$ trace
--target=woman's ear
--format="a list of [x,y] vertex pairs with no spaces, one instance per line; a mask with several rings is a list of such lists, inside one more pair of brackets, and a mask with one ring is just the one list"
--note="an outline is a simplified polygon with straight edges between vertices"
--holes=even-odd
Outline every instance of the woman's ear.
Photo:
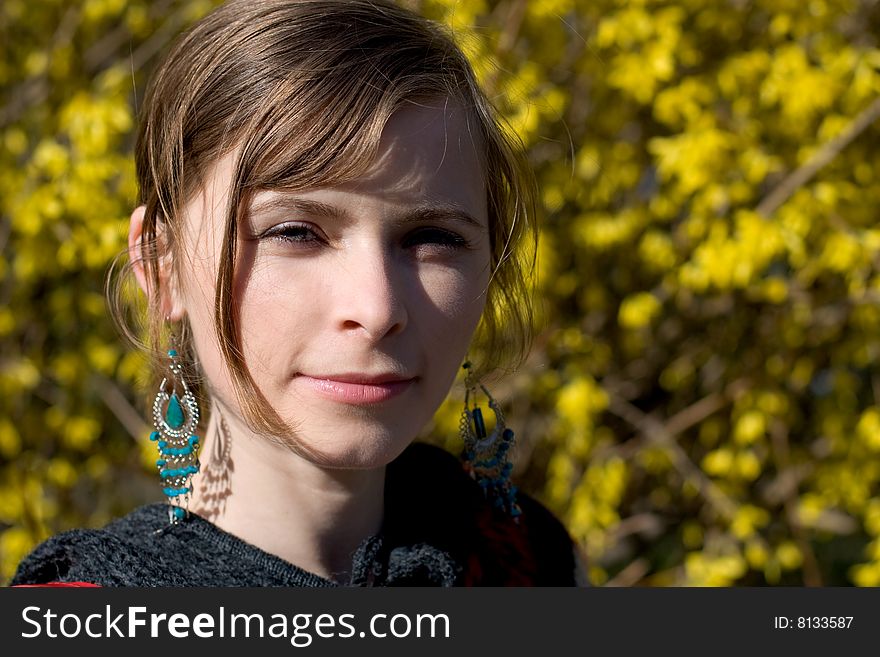
[[[146,207],[142,205],[134,209],[131,215],[128,239],[128,249],[130,261],[137,281],[140,287],[151,301],[153,296],[152,282],[147,275],[142,247],[143,225]],[[159,289],[156,293],[160,295],[158,306],[163,316],[171,321],[178,321],[186,314],[175,283],[176,279],[172,274],[172,260],[169,253],[158,258],[156,264],[159,269]],[[161,240],[162,236],[157,233],[157,239]]]

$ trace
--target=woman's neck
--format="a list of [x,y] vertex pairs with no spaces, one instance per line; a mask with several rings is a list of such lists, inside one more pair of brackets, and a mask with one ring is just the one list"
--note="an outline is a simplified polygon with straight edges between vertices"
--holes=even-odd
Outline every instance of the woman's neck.
[[193,492],[189,510],[208,519],[222,529],[309,572],[343,583],[348,582],[353,554],[364,539],[379,532],[382,523],[385,469],[359,470],[328,469],[318,466],[287,448],[255,435],[214,406],[201,451],[201,472],[192,478]]

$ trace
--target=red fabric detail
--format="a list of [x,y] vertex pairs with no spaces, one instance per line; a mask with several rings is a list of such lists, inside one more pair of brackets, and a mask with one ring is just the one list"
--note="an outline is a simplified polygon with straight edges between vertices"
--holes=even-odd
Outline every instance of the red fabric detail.
[[52,582],[40,584],[20,585],[15,585],[10,588],[41,588],[45,587],[50,588],[62,588],[71,587],[75,588],[79,587],[88,588],[99,588],[102,586],[100,585],[88,582],[77,581],[75,582]]
[[478,553],[470,553],[463,577],[463,585],[466,587],[474,587],[479,585],[483,576],[480,557]]
[[528,538],[523,516],[518,517],[521,522],[517,523],[505,514],[495,513],[486,506],[478,510],[477,519],[480,534],[483,540],[479,554],[471,553],[463,579],[466,586],[490,585],[495,586],[535,586],[538,581],[538,565]]

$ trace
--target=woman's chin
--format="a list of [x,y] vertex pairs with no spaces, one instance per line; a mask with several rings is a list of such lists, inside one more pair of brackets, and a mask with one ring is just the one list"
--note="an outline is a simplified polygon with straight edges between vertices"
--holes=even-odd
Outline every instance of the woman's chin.
[[353,434],[335,440],[319,439],[310,439],[306,436],[300,436],[301,446],[297,451],[304,457],[318,465],[331,469],[372,469],[384,467],[402,453],[412,440],[400,438],[390,434],[379,432],[360,433],[357,440]]

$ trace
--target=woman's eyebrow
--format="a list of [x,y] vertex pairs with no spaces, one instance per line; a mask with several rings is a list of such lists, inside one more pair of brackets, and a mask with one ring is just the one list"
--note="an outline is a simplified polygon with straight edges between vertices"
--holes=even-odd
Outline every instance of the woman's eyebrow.
[[255,202],[251,209],[251,213],[257,213],[277,210],[292,211],[320,217],[348,219],[348,213],[342,208],[318,201],[283,195],[276,195],[265,199]]
[[440,204],[423,204],[407,210],[401,214],[399,219],[405,223],[411,222],[434,221],[451,220],[456,221],[480,228],[485,228],[484,224],[470,214],[462,208],[456,205]]
[[[256,213],[279,210],[296,212],[312,216],[349,220],[352,215],[344,208],[315,200],[283,195],[278,195],[256,201],[251,209],[251,213]],[[455,221],[479,228],[485,228],[484,224],[458,205],[441,203],[426,203],[404,209],[403,211],[394,215],[395,222],[404,223],[412,223],[434,221]]]

